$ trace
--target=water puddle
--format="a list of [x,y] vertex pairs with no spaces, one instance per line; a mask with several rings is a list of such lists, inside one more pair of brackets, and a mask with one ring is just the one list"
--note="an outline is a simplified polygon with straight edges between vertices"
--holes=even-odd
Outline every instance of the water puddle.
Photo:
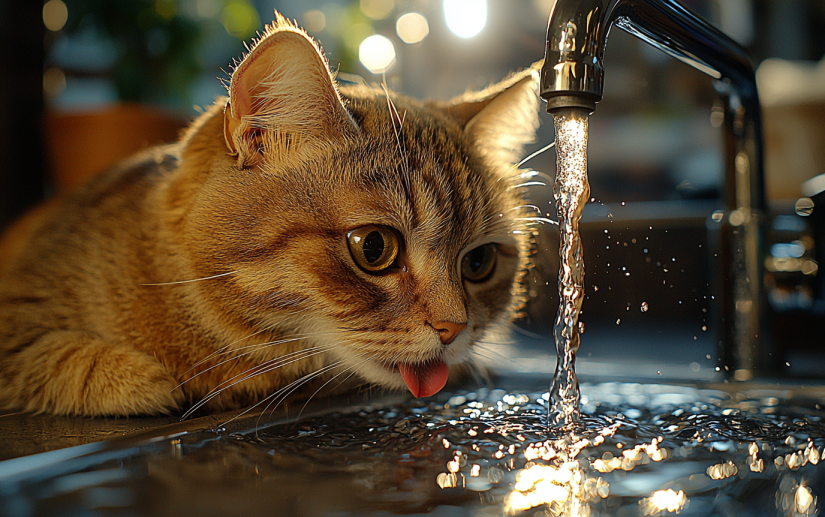
[[573,433],[546,430],[548,392],[485,390],[452,393],[431,401],[417,400],[332,413],[293,423],[233,434],[203,432],[57,462],[18,476],[0,476],[0,514],[15,516],[58,515],[390,515],[405,514],[447,516],[554,515],[584,516],[609,515],[659,515],[792,516],[816,514],[825,483],[825,467],[819,466],[825,444],[824,412],[814,403],[773,389],[734,393],[680,386],[609,383],[583,385],[580,420]]

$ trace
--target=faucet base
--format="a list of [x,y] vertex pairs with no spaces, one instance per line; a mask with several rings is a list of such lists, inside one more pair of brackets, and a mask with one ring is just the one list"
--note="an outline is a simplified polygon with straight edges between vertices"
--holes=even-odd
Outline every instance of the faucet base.
[[578,94],[574,95],[555,95],[551,96],[546,99],[547,104],[546,109],[547,113],[554,114],[562,110],[566,110],[572,108],[576,108],[585,111],[588,116],[594,112],[596,107],[596,102],[601,99],[594,95],[584,94]]

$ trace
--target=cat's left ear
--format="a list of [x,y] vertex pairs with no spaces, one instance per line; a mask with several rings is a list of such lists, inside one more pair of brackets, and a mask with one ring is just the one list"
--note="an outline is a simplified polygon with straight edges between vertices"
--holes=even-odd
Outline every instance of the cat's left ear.
[[523,146],[534,141],[536,129],[539,125],[539,102],[538,98],[540,62],[480,92],[470,92],[451,100],[443,109],[463,126],[466,134],[473,140],[482,153],[496,160],[502,160],[506,163],[516,163],[522,152]]
[[353,134],[357,129],[338,92],[322,50],[307,34],[276,12],[276,20],[266,28],[264,34],[234,70],[229,87],[230,98],[224,113],[224,136],[230,152],[237,155],[241,166],[258,164],[266,153],[280,154],[294,151],[308,144],[321,144]]

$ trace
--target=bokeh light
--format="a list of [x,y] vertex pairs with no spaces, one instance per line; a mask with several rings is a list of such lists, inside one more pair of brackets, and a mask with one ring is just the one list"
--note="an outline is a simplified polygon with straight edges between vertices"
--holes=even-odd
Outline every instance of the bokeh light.
[[429,33],[429,27],[427,19],[422,14],[414,12],[410,12],[399,17],[396,23],[396,32],[401,40],[408,44],[413,44],[418,43],[424,39]]
[[245,39],[255,34],[256,31],[261,25],[259,16],[257,10],[247,0],[230,0],[226,4],[222,12],[221,20],[228,34],[234,37]]
[[360,0],[360,8],[363,13],[371,19],[378,20],[386,18],[395,7],[394,0]]
[[195,11],[198,16],[202,18],[212,18],[216,16],[220,13],[223,3],[219,0],[195,0]]
[[64,73],[61,69],[54,67],[45,70],[43,77],[43,89],[46,96],[50,98],[53,98],[60,94],[66,87],[66,78]]
[[481,32],[486,25],[487,15],[487,0],[444,0],[444,10],[446,22],[449,29],[456,35],[462,38],[469,38],[474,36]]
[[68,9],[65,3],[60,0],[50,0],[43,5],[42,14],[45,27],[49,30],[55,32],[61,30],[68,20]]
[[311,10],[304,13],[302,21],[304,29],[311,33],[317,33],[322,31],[326,25],[326,21],[324,13],[318,10]]
[[394,46],[391,40],[381,35],[375,34],[363,40],[359,47],[359,60],[371,73],[378,74],[386,72],[394,65],[396,58],[396,54]]

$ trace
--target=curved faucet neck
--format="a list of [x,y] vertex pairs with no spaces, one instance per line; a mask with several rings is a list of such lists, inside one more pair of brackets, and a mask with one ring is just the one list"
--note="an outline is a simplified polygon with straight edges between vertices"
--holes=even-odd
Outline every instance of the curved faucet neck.
[[721,243],[720,268],[722,278],[720,312],[722,321],[720,358],[724,367],[737,379],[748,379],[757,374],[773,373],[776,367],[765,334],[764,316],[767,305],[762,284],[764,264],[764,199],[762,163],[761,117],[754,68],[746,51],[738,44],[674,0],[556,0],[548,21],[545,61],[541,73],[541,95],[547,102],[547,112],[556,112],[565,108],[579,108],[592,111],[603,96],[605,75],[603,57],[610,29],[615,25],[666,53],[712,77],[717,90],[726,99],[725,122],[725,178],[722,190],[727,216],[718,229],[718,238]]
[[709,75],[715,79],[726,80],[736,84],[739,96],[757,96],[753,76],[754,68],[746,51],[727,36],[673,0],[557,0],[550,14],[547,31],[545,59],[541,75],[541,95],[550,103],[549,109],[559,103],[555,97],[582,97],[586,105],[594,105],[602,98],[604,90],[604,52],[610,30],[614,24],[668,54]]

